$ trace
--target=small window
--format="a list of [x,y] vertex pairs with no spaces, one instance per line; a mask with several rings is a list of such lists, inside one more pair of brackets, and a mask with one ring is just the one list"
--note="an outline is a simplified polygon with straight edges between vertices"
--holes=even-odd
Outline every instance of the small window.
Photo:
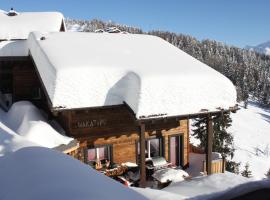
[[[150,139],[146,140],[145,145],[145,158],[150,158],[155,157],[162,156],[162,139],[160,138],[152,138],[154,139]],[[140,144],[138,141],[137,145],[137,149],[138,159],[140,156]]]
[[101,164],[105,164],[107,162],[105,161],[110,161],[112,164],[112,153],[111,146],[107,145],[108,146],[103,146],[99,147],[89,148],[87,152],[88,162],[90,165],[94,167],[97,162],[101,162]]

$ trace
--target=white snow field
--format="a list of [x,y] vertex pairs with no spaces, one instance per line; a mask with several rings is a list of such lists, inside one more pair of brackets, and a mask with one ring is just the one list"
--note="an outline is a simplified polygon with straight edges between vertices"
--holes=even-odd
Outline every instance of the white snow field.
[[246,163],[249,163],[250,167],[249,169],[252,171],[252,175],[254,179],[260,179],[265,178],[265,174],[270,168],[270,109],[265,109],[261,107],[254,101],[249,101],[248,109],[244,109],[241,105],[241,109],[237,113],[231,115],[233,121],[229,131],[233,132],[235,149],[236,149],[235,154],[233,160],[241,163],[240,171],[243,170]]
[[96,171],[88,166],[73,158],[56,151],[40,147],[26,147],[6,156],[0,158],[0,183],[1,187],[0,194],[0,199],[11,200],[62,200],[101,200],[112,199],[145,200],[147,199],[143,196],[127,187]]
[[226,109],[236,104],[236,91],[231,81],[221,74],[160,38],[148,35],[124,34],[109,34],[87,33],[70,32],[62,33],[45,33],[35,32],[30,34],[28,41],[31,54],[32,55],[54,108],[68,108],[91,107],[122,104],[126,102],[136,114],[137,118],[145,118],[153,116],[169,116],[202,112],[201,109],[207,109],[214,112],[219,107]]
[[17,16],[9,16],[5,13],[4,12],[0,12],[0,21],[1,27],[0,36],[0,40],[24,39],[27,39],[30,32],[35,31],[60,31],[60,28],[63,21],[63,16],[61,13],[57,12],[26,12],[20,13],[19,12]]
[[50,148],[56,147],[62,144],[67,144],[74,139],[62,135],[52,128],[48,123],[46,119],[36,107],[31,103],[27,101],[21,101],[13,104],[7,113],[0,109],[0,128],[1,132],[0,139],[1,145],[0,154],[5,154],[5,152],[13,152],[21,147],[28,146],[42,146]]

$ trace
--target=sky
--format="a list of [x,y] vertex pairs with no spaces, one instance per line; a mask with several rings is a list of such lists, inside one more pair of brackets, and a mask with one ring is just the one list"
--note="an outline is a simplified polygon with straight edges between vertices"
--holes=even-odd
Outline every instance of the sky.
[[77,19],[99,19],[138,27],[146,31],[155,29],[186,34],[193,36],[200,40],[205,39],[213,39],[231,45],[242,47],[249,45],[256,45],[270,40],[270,0],[64,0],[46,0],[42,1],[36,0],[0,0],[0,9],[4,10],[8,10],[12,7],[19,12],[28,11],[59,11],[63,13],[65,17]]

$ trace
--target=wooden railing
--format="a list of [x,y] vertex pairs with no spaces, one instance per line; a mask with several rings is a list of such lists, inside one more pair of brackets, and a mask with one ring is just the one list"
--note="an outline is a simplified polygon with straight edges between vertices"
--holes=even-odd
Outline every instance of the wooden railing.
[[[212,161],[212,173],[224,173],[225,171],[226,161],[223,157],[223,159],[219,159],[215,160]],[[206,169],[206,161],[203,161],[203,170],[205,174],[207,174]]]

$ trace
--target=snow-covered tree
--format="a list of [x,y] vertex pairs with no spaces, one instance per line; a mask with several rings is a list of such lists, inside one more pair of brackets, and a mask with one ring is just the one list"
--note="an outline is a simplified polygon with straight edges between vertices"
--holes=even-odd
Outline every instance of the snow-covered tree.
[[270,179],[270,167],[269,169],[265,175],[266,177]]
[[239,168],[241,163],[239,162],[231,161],[227,161],[226,164],[226,171],[233,172],[231,173],[239,174],[240,172]]
[[245,177],[250,178],[252,177],[252,173],[249,169],[249,163],[247,162],[244,168],[245,168],[241,173],[241,175]]
[[[231,126],[232,119],[231,121],[230,114],[228,113],[224,113],[224,114],[216,116],[213,120],[213,135],[214,133],[213,142],[213,151],[221,153],[223,157],[233,157],[234,148],[233,147],[233,135],[226,130]],[[201,148],[205,148],[207,143],[207,127],[206,123],[207,119],[205,118],[194,119],[193,127],[194,127],[192,135],[196,138],[200,140],[200,146]]]

